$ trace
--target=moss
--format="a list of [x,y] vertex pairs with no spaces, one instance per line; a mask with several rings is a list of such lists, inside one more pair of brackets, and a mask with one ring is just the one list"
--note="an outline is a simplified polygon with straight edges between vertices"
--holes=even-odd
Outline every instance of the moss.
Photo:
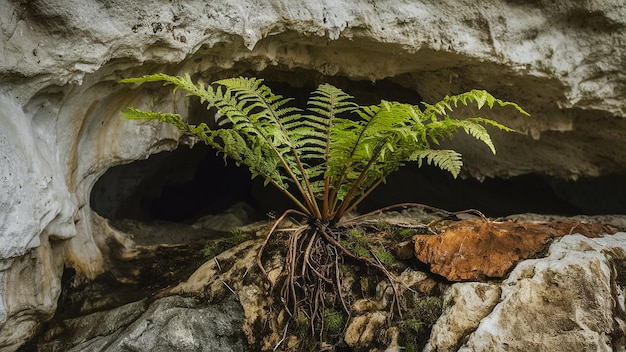
[[209,244],[204,248],[202,252],[205,258],[210,259],[229,249],[234,247],[252,238],[252,235],[243,231],[239,229],[232,229],[230,237],[214,241]]
[[369,251],[369,244],[363,232],[356,228],[354,228],[347,231],[347,237],[341,241],[341,244],[349,250],[358,257],[363,257],[373,259]]
[[416,306],[414,310],[418,315],[423,323],[424,322],[426,326],[431,327],[435,323],[442,313],[443,303],[441,297],[430,296],[418,301]]
[[392,253],[381,246],[370,250],[371,247],[366,234],[357,228],[352,228],[346,232],[347,237],[340,242],[357,257],[363,257],[372,260],[376,259],[371,255],[373,254],[383,265],[390,266],[395,262],[395,258]]
[[310,326],[310,322],[308,318],[304,313],[300,311],[297,316],[295,321],[298,332],[302,335],[304,335],[307,333]]
[[419,347],[420,346],[416,343],[411,341],[412,342],[407,342],[404,349],[407,352],[417,352],[421,350]]
[[431,233],[428,226],[424,225],[423,227],[411,228],[400,227],[383,221],[376,222],[376,227],[381,231],[386,233],[387,237],[398,242],[402,242],[410,240],[415,236],[418,235]]
[[224,241],[216,241],[206,246],[202,251],[203,255],[208,259],[211,259],[228,248],[228,247],[224,246]]
[[393,254],[387,250],[383,248],[376,248],[372,251],[379,261],[386,266],[390,266],[395,263],[395,258]]
[[343,314],[341,312],[331,309],[324,309],[324,329],[326,333],[329,337],[333,337],[338,335],[342,332],[345,323]]
[[347,231],[347,234],[352,237],[362,236],[363,234],[363,232],[357,228],[352,228]]
[[364,297],[368,295],[371,287],[370,286],[369,278],[366,276],[362,276],[359,280],[360,287],[362,296]]
[[415,235],[420,234],[420,232],[415,230],[415,229],[402,228],[398,228],[396,232],[395,237],[396,237],[401,241],[411,240]]
[[430,334],[430,330],[442,313],[443,303],[441,297],[429,296],[415,300],[411,308],[406,311],[401,326],[405,340],[405,351],[418,351],[422,349]]

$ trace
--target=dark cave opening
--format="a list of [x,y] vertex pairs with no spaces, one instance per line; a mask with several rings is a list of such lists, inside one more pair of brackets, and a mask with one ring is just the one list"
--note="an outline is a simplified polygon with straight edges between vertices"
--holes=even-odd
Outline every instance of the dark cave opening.
[[[101,215],[110,219],[162,220],[176,222],[191,222],[204,215],[219,213],[238,202],[246,202],[256,210],[256,217],[262,219],[270,212],[279,213],[291,207],[289,200],[270,186],[264,187],[260,179],[251,180],[247,170],[225,161],[210,148],[200,143],[192,148],[181,147],[173,151],[156,154],[147,159],[115,167],[102,176],[92,190],[91,207]],[[505,179],[499,178],[489,178],[481,182],[474,179],[453,179],[448,173],[429,166],[418,167],[414,164],[409,164],[388,178],[358,209],[362,213],[386,206],[404,202],[416,202],[452,211],[476,209],[491,217],[496,217],[522,213],[534,213],[571,216],[576,215],[626,214],[626,191],[622,190],[623,178],[617,175],[568,181],[544,175],[530,174]]]
[[[264,187],[261,178],[252,180],[246,167],[237,167],[233,161],[225,160],[208,146],[200,143],[191,148],[183,146],[173,151],[156,154],[147,159],[111,168],[96,182],[91,195],[91,207],[99,214],[110,219],[162,220],[176,222],[192,222],[203,215],[219,213],[238,202],[246,202],[256,210],[254,217],[261,219],[269,212],[279,213],[291,206],[288,198],[270,187]],[[568,181],[545,175],[529,174],[505,179],[497,178],[480,181],[473,179],[453,179],[448,173],[427,165],[419,168],[414,164],[409,164],[388,178],[358,209],[361,213],[400,202],[416,202],[452,211],[472,208],[492,217],[531,212],[544,214],[571,215],[626,214],[626,191],[622,190],[623,176],[617,175]],[[383,99],[402,101],[422,101],[416,91],[389,80],[378,81],[375,85],[368,81],[354,81],[332,76],[331,83],[360,98],[359,104],[375,103]],[[263,72],[256,75],[264,78],[275,93],[295,98],[294,105],[304,106],[310,92],[321,78],[301,73],[297,88],[286,82],[293,81],[298,72]],[[208,120],[206,108],[199,103],[190,101],[190,120],[194,123]]]
[[[263,204],[264,194],[256,196],[257,190],[262,188],[261,180],[252,180],[249,171],[242,167],[237,167],[232,160],[225,160],[211,148],[199,142],[193,147],[182,146],[173,151],[159,153],[151,156],[147,159],[111,168],[100,178],[92,190],[91,199],[91,206],[97,213],[112,220],[133,219],[145,221],[158,220],[177,222],[186,222],[193,221],[204,215],[219,213],[238,202],[246,202],[258,210]],[[271,196],[281,198],[279,193]]]

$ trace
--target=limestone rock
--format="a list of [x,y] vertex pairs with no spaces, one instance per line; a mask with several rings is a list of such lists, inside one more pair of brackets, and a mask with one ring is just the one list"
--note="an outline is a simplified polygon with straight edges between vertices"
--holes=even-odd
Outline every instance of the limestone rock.
[[541,350],[564,351],[610,350],[624,345],[626,330],[624,324],[625,315],[623,290],[626,284],[623,279],[624,261],[626,257],[626,233],[620,233],[591,240],[578,235],[564,237],[552,246],[546,258],[526,261],[520,264],[502,284],[502,300],[490,315],[485,318],[460,351],[490,351],[503,348],[513,351]]
[[241,331],[241,325],[243,321],[243,314],[238,303],[232,300],[206,307],[195,299],[172,296],[156,300],[146,310],[144,302],[132,303],[107,312],[95,313],[87,316],[66,321],[64,326],[70,335],[39,347],[39,351],[101,351],[111,352],[134,351],[233,351],[244,351],[248,349]]
[[[257,336],[255,324],[267,324],[267,311],[273,302],[265,296],[269,288],[266,279],[260,272],[256,271],[256,256],[261,245],[260,241],[250,240],[220,254],[213,259],[208,261],[201,266],[184,282],[169,290],[167,294],[187,294],[192,293],[205,295],[209,301],[221,299],[225,297],[236,296],[242,308],[245,319],[242,325],[241,329],[246,335],[249,344],[263,345],[265,350],[270,349],[280,340],[282,336]],[[282,258],[274,258],[268,267],[273,268],[268,273],[268,277],[275,279],[282,267]]]
[[471,282],[467,283],[458,283],[451,286],[444,295],[444,307],[447,307],[433,327],[431,331],[431,336],[424,351],[427,352],[448,352],[457,351],[461,344],[463,338],[476,329],[483,318],[488,315],[499,301],[501,291],[498,285],[482,283]]
[[551,223],[519,222],[510,221],[504,222],[488,222],[480,220],[467,220],[453,223],[439,235],[419,235],[414,237],[416,257],[421,261],[430,265],[430,270],[434,273],[441,275],[451,281],[477,280],[489,278],[499,278],[505,275],[520,261],[540,252],[551,238],[565,235],[574,231],[583,233],[591,237],[596,237],[612,229],[597,223],[583,223],[572,220]]
[[0,316],[0,348],[14,349],[23,342],[24,337],[34,333],[40,321],[50,318],[56,309],[56,301],[60,292],[60,279],[63,268],[62,247],[57,240],[70,238],[76,234],[74,223],[75,199],[69,192],[61,166],[54,162],[53,153],[41,142],[44,132],[35,128],[30,118],[16,102],[0,94]]
[[241,326],[243,322],[243,314],[238,303],[232,300],[223,303],[201,308],[196,300],[187,298],[175,297],[168,297],[155,302],[142,317],[128,328],[112,345],[116,347],[108,350],[113,351],[135,350],[152,351],[166,350],[173,351],[246,351],[246,346],[245,338],[241,332]]
[[376,341],[377,342],[386,338],[386,330],[385,325],[388,318],[388,314],[380,311],[377,311],[354,317],[349,323],[345,332],[344,339],[347,345],[353,348],[364,348]]
[[96,342],[99,344],[103,343],[108,344],[120,335],[121,331],[135,321],[146,311],[147,305],[147,301],[139,301],[117,307],[111,310],[93,313],[82,317],[64,320],[61,325],[47,331],[44,341],[37,346],[39,351],[67,350],[80,348],[86,346],[93,346]]
[[250,215],[254,213],[254,209],[249,205],[240,201],[239,203],[235,204],[222,213],[214,215],[208,215],[201,218],[192,226],[195,229],[208,229],[218,231],[228,232],[236,228],[251,224]]
[[0,291],[0,350],[7,351],[15,350],[24,343],[24,339],[36,333],[41,323],[51,318],[54,314],[57,307],[57,301],[61,292],[61,274],[63,270],[63,244],[57,241],[51,241],[43,234],[40,246],[30,251],[22,257],[11,260],[10,270],[0,271],[0,279],[4,288]]
[[421,337],[404,335],[411,334],[421,334],[423,329],[429,329],[441,314],[441,300],[438,295],[442,286],[438,284],[426,273],[407,268],[396,278],[401,284],[395,287],[403,292],[403,318],[398,321],[391,319],[391,311],[396,309],[398,303],[394,288],[388,280],[382,280],[376,284],[375,296],[358,299],[352,303],[350,319],[345,329],[343,338],[346,344],[356,350],[382,351],[391,352],[404,350],[406,341],[418,341]]

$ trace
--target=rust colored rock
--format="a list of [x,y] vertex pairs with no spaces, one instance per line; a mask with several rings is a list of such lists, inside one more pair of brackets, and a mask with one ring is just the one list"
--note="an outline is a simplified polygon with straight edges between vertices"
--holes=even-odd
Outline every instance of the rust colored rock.
[[588,237],[596,237],[611,230],[600,224],[583,223],[576,221],[568,221],[545,223],[508,221],[504,222],[489,222],[478,220],[466,220],[453,223],[440,235],[419,235],[414,237],[414,245],[416,258],[424,263],[429,264],[431,272],[442,276],[451,281],[459,281],[482,280],[489,278],[499,278],[504,276],[520,261],[535,255],[543,250],[551,238],[563,236],[572,233],[580,233]]

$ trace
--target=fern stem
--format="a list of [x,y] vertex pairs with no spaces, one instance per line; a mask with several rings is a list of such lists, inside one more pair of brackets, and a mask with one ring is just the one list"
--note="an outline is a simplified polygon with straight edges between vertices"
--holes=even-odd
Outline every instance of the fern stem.
[[[346,164],[342,169],[340,176],[337,181],[334,185],[331,195],[332,202],[333,204],[331,212],[336,214],[335,210],[338,203],[338,199],[337,195],[344,181],[346,173],[350,166],[352,162],[352,158],[355,153],[358,146],[360,145],[361,141],[365,134],[365,131],[373,124],[373,120],[376,118],[376,114],[370,118],[360,131],[358,136],[353,145],[349,154],[350,155]],[[371,163],[371,159],[370,162],[365,169],[366,171]],[[334,215],[335,220],[339,219]],[[346,197],[344,200],[348,198]]]
[[364,199],[368,197],[370,193],[380,185],[383,181],[383,179],[381,178],[367,189],[361,196],[346,209],[343,213],[339,214],[337,219],[339,219],[356,208]]
[[378,157],[385,143],[382,143],[373,151],[372,156],[368,162],[359,175],[359,177],[355,180],[347,194],[333,218],[333,222],[337,222],[347,211],[346,210],[354,197],[356,192],[360,187],[367,172]]
[[[299,157],[297,150],[292,146],[291,149],[297,163],[301,175],[304,180],[309,192],[308,194],[303,188],[298,179],[291,169],[282,155],[276,148],[273,143],[263,136],[264,139],[271,145],[274,152],[279,158],[285,169],[293,180],[304,200],[308,208],[306,212],[310,215],[314,215],[321,219],[320,211],[311,188],[307,177]],[[264,103],[272,117],[273,121],[287,134],[287,133],[276,112],[265,98],[255,90],[252,92]]]
[[292,147],[292,151],[303,179],[307,188],[309,201],[312,205],[311,210],[319,220],[322,216],[313,191],[311,187],[309,179],[306,174],[303,166],[299,157],[298,153],[295,148]]
[[[298,201],[299,206],[303,207],[308,215],[312,215],[315,214],[315,210],[317,207],[317,205],[313,206],[314,200],[313,203],[300,183],[297,177],[289,167],[285,160],[276,148],[272,144],[272,150],[276,153],[284,168],[292,179],[297,188],[306,204],[306,208],[302,203]],[[284,192],[290,193],[283,188]],[[292,195],[293,199],[297,199]]]
[[[329,215],[330,214],[334,213],[338,203],[338,199],[337,195],[339,188],[342,183],[343,182],[336,182],[334,188],[333,186],[332,191],[330,195],[329,200],[332,205],[329,211]],[[342,174],[341,179],[343,179],[343,175]]]
[[312,215],[310,209],[309,209],[296,198],[292,193],[288,191],[283,187],[282,187],[273,180],[270,180],[270,183],[274,186],[293,201],[307,216],[311,216]]
[[322,219],[323,221],[328,220],[329,214],[330,216],[329,209],[329,193],[330,181],[330,177],[326,176],[325,179],[323,200]]

